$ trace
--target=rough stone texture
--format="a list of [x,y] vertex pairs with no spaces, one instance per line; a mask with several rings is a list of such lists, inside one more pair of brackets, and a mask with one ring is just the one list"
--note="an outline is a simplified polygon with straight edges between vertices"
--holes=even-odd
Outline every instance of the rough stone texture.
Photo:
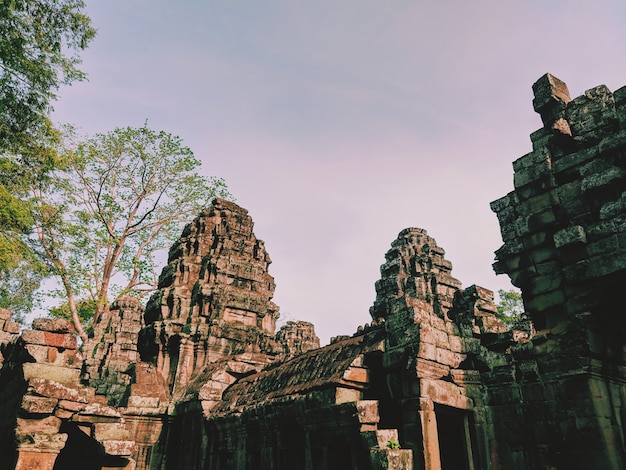
[[[346,468],[373,469],[450,468],[488,464],[490,416],[484,405],[485,391],[478,368],[489,369],[500,349],[517,344],[514,335],[503,328],[494,315],[493,292],[474,286],[462,291],[459,281],[451,276],[451,263],[444,258],[444,250],[422,229],[404,229],[387,254],[371,312],[374,321],[359,328],[354,335],[335,337],[330,345],[321,348],[311,323],[290,321],[274,336],[278,308],[271,302],[274,284],[267,270],[270,258],[252,232],[252,223],[245,209],[218,199],[189,226],[172,249],[157,292],[146,307],[142,328],[138,303],[130,298],[117,301],[94,328],[94,337],[82,346],[87,358],[83,363],[64,325],[48,321],[35,322],[39,329],[21,335],[21,363],[14,351],[12,364],[19,364],[20,381],[5,367],[1,372],[14,379],[7,389],[20,411],[6,429],[5,436],[29,434],[43,458],[45,452],[63,468],[72,468],[72,461],[107,462],[106,468],[167,469]],[[51,436],[64,436],[65,441],[52,445]],[[19,450],[20,461],[26,462],[26,447]],[[456,435],[451,444],[438,435]]]
[[239,354],[262,353],[268,357],[263,362],[267,363],[282,350],[274,338],[278,308],[272,301],[275,285],[267,270],[271,261],[262,241],[254,237],[252,220],[245,209],[225,200],[217,199],[200,216],[185,228],[181,237],[170,250],[168,264],[160,276],[158,292],[149,300],[144,316],[146,325],[140,336],[140,352],[143,360],[155,363],[175,396],[183,396],[187,385],[193,376],[211,364]]
[[626,324],[620,289],[626,280],[626,87],[613,93],[601,85],[572,100],[564,83],[548,74],[534,84],[534,107],[540,114],[544,127],[530,135],[534,150],[514,163],[515,191],[491,204],[500,220],[504,245],[497,251],[496,271],[507,274],[522,291],[527,314],[509,329],[496,317],[493,291],[474,285],[463,289],[441,247],[422,228],[403,229],[385,256],[370,313],[371,322],[321,348],[311,324],[290,321],[275,335],[278,307],[271,301],[275,284],[268,272],[269,257],[252,230],[252,222],[244,208],[218,199],[188,226],[172,249],[158,289],[146,307],[142,324],[138,302],[123,298],[94,326],[94,337],[83,346],[84,362],[68,324],[58,320],[39,320],[19,337],[8,312],[0,310],[0,455],[13,468],[127,468],[163,470],[284,469],[550,469],[625,468]]
[[19,335],[20,329],[18,323],[12,321],[12,316],[10,311],[6,309],[0,308],[0,368],[4,360],[6,350],[9,344],[15,341]]
[[137,351],[137,337],[142,325],[143,307],[139,301],[132,297],[126,296],[117,300],[103,315],[101,319],[94,327],[93,336],[86,341],[82,348],[85,358],[84,377],[98,394],[106,395],[108,402],[113,406],[126,406],[128,398],[129,387],[133,379],[134,369],[133,365],[139,362],[139,355]]
[[435,240],[428,236],[425,230],[417,228],[407,228],[401,232],[385,256],[386,262],[381,268],[381,279],[375,283],[377,296],[370,313],[373,318],[386,317],[405,309],[405,305],[402,300],[409,297],[419,302],[430,305],[430,309],[437,315],[442,318],[446,315],[451,306],[455,292],[460,288],[461,283],[450,275],[452,264],[444,258],[445,251],[436,245]]
[[[33,322],[33,330],[27,330],[5,347],[6,357],[0,372],[0,454],[9,467],[18,469],[99,468],[107,461],[111,468],[131,468],[135,464],[128,458],[133,453],[136,443],[132,440],[112,442],[93,433],[93,424],[105,420],[112,426],[121,426],[121,415],[114,409],[97,403],[94,389],[80,385],[80,369],[82,365],[82,358],[78,350],[73,329],[67,320],[55,319],[39,319]],[[95,451],[88,455],[94,466],[81,467],[82,451],[90,447]],[[78,422],[84,430],[78,430]]]
[[[476,286],[461,291],[461,283],[451,275],[452,264],[444,258],[445,252],[424,229],[408,228],[400,233],[385,256],[386,262],[381,267],[381,278],[376,284],[377,297],[370,311],[372,318],[384,317],[385,345],[381,360],[382,371],[388,386],[383,400],[396,409],[398,413],[394,421],[383,420],[382,425],[399,429],[399,442],[402,447],[412,449],[416,468],[461,468],[474,465],[480,468],[488,465],[487,452],[489,437],[489,415],[484,402],[486,392],[480,381],[480,374],[476,368],[490,352],[477,340],[482,334],[503,331],[503,327],[494,315],[493,292]],[[439,433],[451,433],[454,427],[461,437],[446,447]],[[467,444],[471,439],[470,432],[461,429],[467,428],[470,418],[473,422],[474,442]],[[443,429],[438,429],[438,418],[451,415]]]
[[282,345],[283,353],[283,359],[287,359],[303,353],[320,347],[320,341],[315,333],[313,324],[302,321],[289,321],[282,326],[276,334],[276,340]]
[[510,364],[503,366],[500,376],[489,375],[495,431],[503,437],[498,443],[498,460],[506,468],[592,468],[617,469],[626,466],[624,439],[626,360],[626,323],[621,300],[621,290],[626,281],[626,87],[612,93],[603,85],[586,91],[584,95],[572,100],[563,82],[548,74],[534,84],[535,108],[541,115],[545,127],[531,135],[533,151],[514,162],[514,191],[491,204],[500,221],[504,244],[497,252],[496,272],[508,274],[514,284],[521,288],[526,309],[538,329],[530,344],[511,350]]

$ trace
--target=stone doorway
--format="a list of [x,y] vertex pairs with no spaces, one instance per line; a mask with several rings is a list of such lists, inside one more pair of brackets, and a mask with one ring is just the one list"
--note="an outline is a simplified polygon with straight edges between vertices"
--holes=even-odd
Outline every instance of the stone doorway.
[[443,405],[435,404],[435,409],[441,466],[441,470],[476,470],[478,467],[475,463],[475,442],[472,419],[470,412],[463,410]]
[[57,457],[53,470],[94,470],[125,469],[129,468],[129,459],[106,454],[101,444],[89,436],[86,431],[82,429],[75,423],[64,422],[61,427],[60,432],[66,433],[68,437],[66,444]]

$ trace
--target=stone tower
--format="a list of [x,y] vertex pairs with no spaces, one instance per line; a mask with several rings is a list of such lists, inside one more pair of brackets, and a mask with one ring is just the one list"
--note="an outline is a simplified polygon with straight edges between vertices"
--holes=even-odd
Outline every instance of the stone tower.
[[181,392],[192,376],[207,366],[227,358],[244,355],[253,363],[266,364],[281,350],[274,339],[275,323],[279,315],[278,308],[272,301],[275,286],[273,277],[267,272],[271,261],[261,240],[257,239],[253,232],[253,222],[246,210],[231,202],[216,198],[210,207],[205,210],[191,223],[185,227],[181,237],[170,250],[168,262],[159,279],[159,288],[149,301],[144,314],[145,327],[140,334],[139,352],[143,360],[155,363],[174,393]]

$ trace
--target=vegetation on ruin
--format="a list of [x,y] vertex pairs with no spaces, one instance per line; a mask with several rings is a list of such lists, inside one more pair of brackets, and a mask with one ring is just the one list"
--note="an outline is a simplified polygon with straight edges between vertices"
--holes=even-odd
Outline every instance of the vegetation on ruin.
[[85,79],[84,73],[78,69],[80,62],[79,53],[85,49],[96,33],[88,18],[83,12],[84,4],[83,0],[0,0],[0,306],[11,309],[17,317],[31,310],[37,298],[34,294],[45,274],[45,267],[32,252],[27,242],[27,236],[32,230],[31,208],[28,193],[31,183],[46,178],[46,173],[60,164],[55,149],[59,136],[48,117],[59,86]]
[[86,321],[97,320],[114,299],[122,295],[132,295],[139,298],[156,289],[158,277],[156,257],[170,246],[179,235],[181,228],[215,197],[231,198],[223,179],[208,178],[198,174],[200,162],[178,137],[163,131],[154,131],[145,125],[139,128],[118,128],[110,132],[82,139],[69,131],[59,152],[65,166],[50,173],[48,177],[33,184],[31,190],[32,215],[35,226],[34,248],[45,262],[50,272],[60,282],[60,288],[52,293],[65,302],[52,314],[71,317],[77,331],[83,339],[88,338],[83,328]]
[[521,319],[524,312],[524,308],[522,296],[519,291],[514,289],[507,290],[499,289],[498,294],[499,300],[497,304],[497,311],[496,315],[509,327]]
[[[148,127],[116,129],[109,133],[80,138],[70,129],[56,130],[49,117],[59,87],[86,78],[79,68],[79,53],[85,49],[96,33],[84,11],[83,0],[0,0],[0,307],[11,309],[18,320],[32,309],[43,295],[61,298],[61,304],[51,309],[51,315],[71,318],[79,335],[86,339],[84,326],[99,317],[120,294],[141,297],[157,287],[156,253],[168,248],[179,233],[182,223],[190,219],[215,196],[230,198],[223,180],[196,174],[200,163],[178,137]],[[58,289],[37,295],[41,281],[48,277],[56,278]]]
[[398,442],[397,441],[389,440],[387,443],[387,448],[394,450],[396,450],[400,448],[400,446]]

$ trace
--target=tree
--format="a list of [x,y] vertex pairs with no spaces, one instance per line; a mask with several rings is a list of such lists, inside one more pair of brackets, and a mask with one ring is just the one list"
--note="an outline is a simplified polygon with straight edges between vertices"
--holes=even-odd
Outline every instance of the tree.
[[45,276],[45,267],[37,260],[29,259],[26,261],[22,261],[9,271],[4,271],[0,270],[0,307],[10,309],[13,315],[13,320],[21,324],[24,323],[25,315],[32,311],[34,307],[40,304],[41,297],[37,292],[40,285],[41,281]]
[[34,180],[44,178],[46,173],[58,164],[54,149],[58,136],[49,119],[49,114],[59,86],[84,79],[85,75],[77,67],[80,62],[77,54],[84,49],[95,35],[89,19],[82,11],[85,3],[81,0],[0,0],[0,307],[11,308],[17,315],[31,305],[34,293],[44,272],[44,266],[36,262],[25,240],[32,228],[31,210],[27,197],[29,187]]
[[520,319],[524,312],[524,307],[521,293],[516,289],[506,290],[500,289],[498,292],[499,301],[497,305],[497,316],[508,325],[512,325]]
[[[95,34],[89,19],[82,11],[85,3],[81,0],[0,0],[0,151],[21,154],[30,147],[39,148],[42,142],[41,137],[49,134],[52,127],[48,117],[51,110],[50,103],[56,99],[56,92],[61,85],[84,79],[85,75],[76,66],[81,62],[77,54],[85,49]],[[36,152],[27,152],[29,157],[39,158]]]
[[200,163],[178,137],[164,132],[155,132],[145,125],[140,128],[118,128],[111,132],[72,142],[75,137],[71,135],[62,152],[66,167],[53,173],[48,181],[32,187],[33,216],[36,223],[36,248],[62,286],[55,294],[65,299],[76,330],[84,340],[87,336],[80,321],[79,308],[81,303],[91,302],[94,307],[94,323],[109,307],[110,301],[121,295],[143,296],[157,288],[156,253],[168,248],[179,234],[183,224],[193,217],[215,197],[231,198],[223,179],[206,178],[196,173]]

